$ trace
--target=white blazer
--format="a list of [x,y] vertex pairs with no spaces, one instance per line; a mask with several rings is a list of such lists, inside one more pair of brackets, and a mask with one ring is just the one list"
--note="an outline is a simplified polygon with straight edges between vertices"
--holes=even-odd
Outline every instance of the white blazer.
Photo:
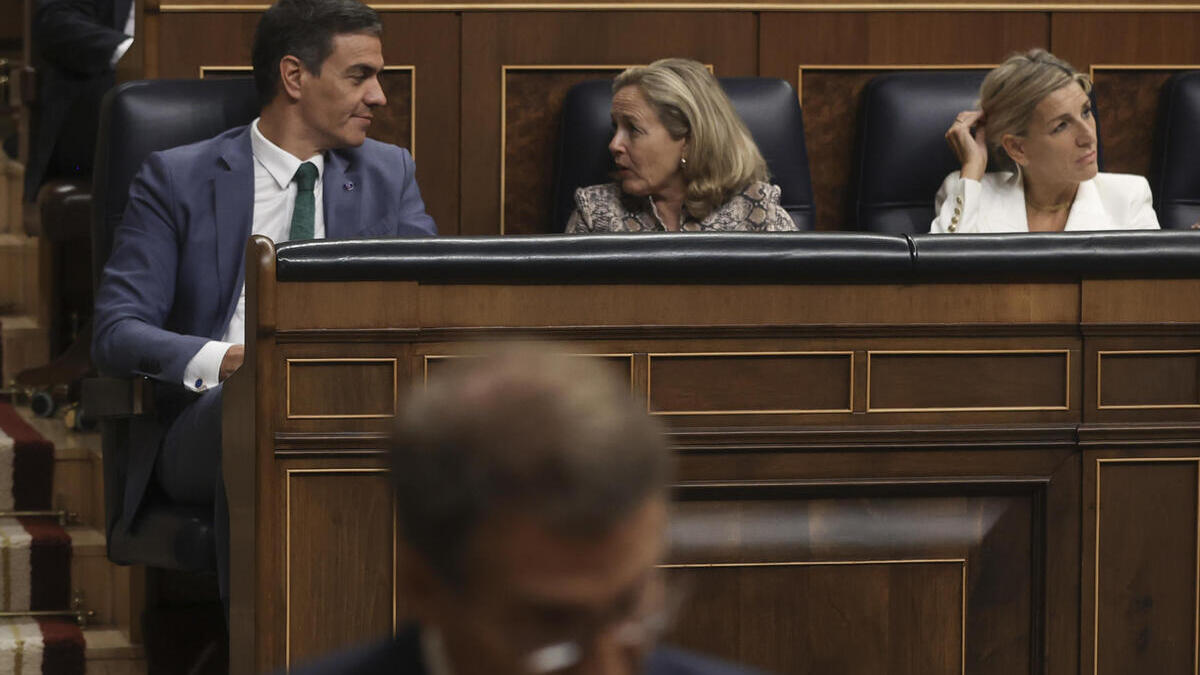
[[[945,179],[935,198],[936,217],[931,224],[930,233],[991,233],[1028,231],[1023,184],[1018,175],[1010,172],[986,173],[981,181],[961,178],[959,171],[955,171]],[[1152,205],[1151,190],[1145,177],[1125,174],[1098,173],[1094,178],[1080,183],[1064,231],[1161,229]]]

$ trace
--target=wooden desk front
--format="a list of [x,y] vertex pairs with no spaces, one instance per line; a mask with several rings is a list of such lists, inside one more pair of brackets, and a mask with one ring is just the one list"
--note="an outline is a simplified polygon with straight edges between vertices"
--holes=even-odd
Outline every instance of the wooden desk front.
[[234,673],[262,672],[304,662],[322,653],[389,633],[405,614],[394,585],[394,521],[382,450],[398,397],[433,376],[445,359],[470,353],[482,341],[520,337],[552,340],[610,363],[670,426],[681,464],[670,567],[691,589],[674,641],[782,673],[1194,673],[1197,664],[1198,534],[1200,511],[1200,280],[1134,280],[1039,283],[875,285],[429,285],[412,282],[276,282],[272,247],[256,243],[247,278],[247,365],[225,385],[225,465],[233,541],[232,657]]

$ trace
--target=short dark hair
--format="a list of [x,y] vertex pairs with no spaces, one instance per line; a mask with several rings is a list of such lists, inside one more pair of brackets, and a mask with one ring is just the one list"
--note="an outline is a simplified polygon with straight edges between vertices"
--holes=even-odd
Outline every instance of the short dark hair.
[[404,541],[449,583],[459,585],[465,580],[464,551],[480,524],[498,513],[528,514],[558,536],[583,537],[605,535],[652,498],[666,498],[673,460],[659,423],[632,399],[628,382],[613,375],[613,368],[599,359],[529,350],[455,359],[435,374],[424,390],[415,391],[400,416],[392,448],[392,471],[399,527]]
[[280,80],[279,61],[289,55],[296,57],[312,73],[319,74],[323,63],[331,53],[333,37],[342,34],[366,33],[378,36],[382,31],[382,23],[376,11],[358,0],[278,0],[262,16],[256,28],[252,52],[252,60],[255,82],[261,104],[265,106],[273,100],[278,93]]

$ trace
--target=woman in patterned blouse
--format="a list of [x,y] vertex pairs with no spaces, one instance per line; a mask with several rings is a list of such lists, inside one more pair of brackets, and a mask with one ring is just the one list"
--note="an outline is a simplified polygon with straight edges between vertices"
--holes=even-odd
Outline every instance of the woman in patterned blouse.
[[617,168],[615,182],[578,189],[575,196],[576,207],[567,224],[566,233],[693,231],[789,231],[798,229],[788,213],[780,205],[780,188],[767,182],[766,164],[749,133],[716,80],[702,64],[688,59],[663,59],[647,66],[628,68],[615,79],[611,113],[615,130],[609,148]]

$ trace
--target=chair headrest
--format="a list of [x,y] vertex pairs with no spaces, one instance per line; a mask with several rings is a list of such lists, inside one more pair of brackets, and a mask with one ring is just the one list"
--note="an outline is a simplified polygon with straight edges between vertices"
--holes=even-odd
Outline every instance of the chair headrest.
[[1200,162],[1196,158],[1196,148],[1200,146],[1200,71],[1189,71],[1173,75],[1161,90],[1153,160],[1150,177],[1160,226],[1166,229],[1186,229],[1200,220]]

